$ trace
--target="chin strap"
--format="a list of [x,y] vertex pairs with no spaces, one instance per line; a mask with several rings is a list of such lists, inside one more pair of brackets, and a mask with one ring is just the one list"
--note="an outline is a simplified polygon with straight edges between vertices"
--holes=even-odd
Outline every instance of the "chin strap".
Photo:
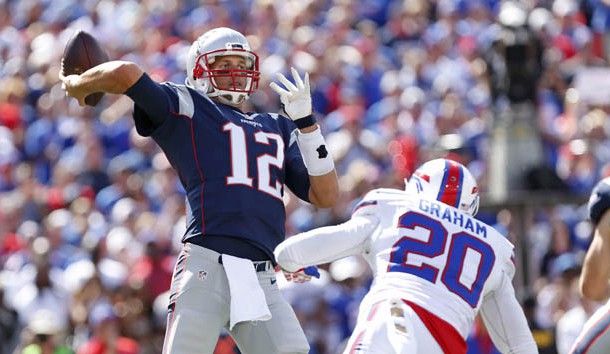
[[[208,85],[200,85],[196,82],[194,83],[189,80],[189,78],[185,78],[185,85],[189,87],[193,88],[202,92],[210,98],[217,97],[220,102],[224,104],[231,105],[238,105],[244,102],[250,95],[243,93],[236,93],[228,91],[220,90],[215,89],[212,84],[208,82]],[[207,86],[207,93],[205,88]]]
[[[210,97],[216,97],[220,100],[219,101],[225,104],[232,105],[237,105],[241,104],[245,100],[247,96],[244,94],[235,94],[237,95],[227,93],[223,94],[216,91],[214,95],[210,94],[207,95]],[[237,98],[237,102],[234,101],[234,98]]]

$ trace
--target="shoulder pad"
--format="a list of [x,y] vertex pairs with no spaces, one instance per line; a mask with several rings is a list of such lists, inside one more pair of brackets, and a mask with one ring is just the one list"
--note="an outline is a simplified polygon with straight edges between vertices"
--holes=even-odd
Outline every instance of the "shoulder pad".
[[369,207],[378,205],[383,204],[389,201],[402,200],[406,200],[406,194],[403,190],[385,188],[382,188],[369,191],[362,199],[355,207],[352,213],[352,215],[363,213],[359,210],[368,209],[373,209]]
[[604,212],[610,207],[610,177],[607,177],[597,183],[592,192],[588,202],[588,207],[589,217],[596,226]]

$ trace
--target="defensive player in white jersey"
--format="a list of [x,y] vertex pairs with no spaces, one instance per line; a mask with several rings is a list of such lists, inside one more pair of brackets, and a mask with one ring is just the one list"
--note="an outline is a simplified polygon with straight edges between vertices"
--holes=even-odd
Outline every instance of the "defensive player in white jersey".
[[[610,296],[610,177],[598,182],[591,194],[588,205],[589,217],[594,225],[594,234],[592,242],[587,251],[580,276],[580,292],[586,298],[596,301],[606,301]],[[582,331],[571,350],[570,354],[605,354],[610,353],[610,301],[596,311],[586,323]]]
[[369,192],[357,206],[350,220],[340,225],[319,228],[288,238],[274,250],[279,265],[285,270],[294,271],[310,265],[327,263],[346,256],[362,254],[374,271],[375,278],[370,290],[361,303],[357,323],[344,353],[450,353],[457,354],[466,353],[466,339],[476,315],[480,312],[495,345],[502,353],[539,353],[521,307],[515,296],[511,280],[515,271],[512,244],[493,228],[472,217],[478,210],[479,199],[476,181],[468,170],[462,164],[446,159],[436,159],[423,164],[408,181],[405,191],[393,189],[379,189]]

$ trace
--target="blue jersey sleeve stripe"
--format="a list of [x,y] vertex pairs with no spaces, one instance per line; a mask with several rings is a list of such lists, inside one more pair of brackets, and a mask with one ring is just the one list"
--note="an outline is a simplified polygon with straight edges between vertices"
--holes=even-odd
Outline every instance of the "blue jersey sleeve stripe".
[[356,213],[359,210],[363,208],[369,206],[376,205],[378,204],[377,200],[371,200],[373,201],[368,200],[370,201],[364,201],[359,203],[354,209],[352,213],[352,215]]

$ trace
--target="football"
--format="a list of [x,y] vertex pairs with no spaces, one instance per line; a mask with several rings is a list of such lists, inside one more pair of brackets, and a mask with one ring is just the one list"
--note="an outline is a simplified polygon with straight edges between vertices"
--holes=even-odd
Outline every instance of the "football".
[[[109,61],[109,56],[96,39],[90,34],[80,29],[72,36],[66,45],[62,59],[62,63],[63,75],[70,75],[74,74],[79,75],[91,68],[105,62]],[[85,103],[90,106],[96,106],[104,95],[103,91],[91,94],[85,98]]]

